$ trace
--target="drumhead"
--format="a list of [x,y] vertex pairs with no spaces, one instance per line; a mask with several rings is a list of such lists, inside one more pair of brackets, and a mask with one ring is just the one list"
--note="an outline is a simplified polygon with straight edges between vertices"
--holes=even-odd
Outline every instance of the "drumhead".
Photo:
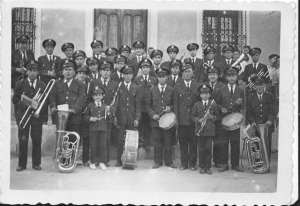
[[162,116],[159,120],[159,127],[161,127],[161,128],[166,130],[171,128],[172,127],[176,124],[176,115],[173,113],[167,113],[163,115]]

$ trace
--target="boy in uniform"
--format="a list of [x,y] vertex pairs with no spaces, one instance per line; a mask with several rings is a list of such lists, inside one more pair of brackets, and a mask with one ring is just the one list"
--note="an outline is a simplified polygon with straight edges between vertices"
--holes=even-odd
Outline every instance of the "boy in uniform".
[[193,171],[197,170],[196,169],[197,157],[197,140],[194,133],[195,129],[195,125],[191,118],[192,110],[193,106],[199,99],[198,91],[199,83],[192,79],[193,75],[193,67],[192,63],[187,63],[183,65],[182,73],[182,77],[184,81],[176,85],[174,89],[174,112],[177,118],[178,122],[179,141],[180,147],[180,151],[181,163],[180,170],[184,170],[188,168]]
[[192,63],[194,70],[194,76],[193,78],[198,82],[203,83],[204,81],[204,75],[203,60],[199,58],[197,58],[197,52],[199,48],[199,45],[195,43],[191,43],[187,45],[187,49],[189,52],[191,57],[189,58],[184,59],[184,63],[190,62],[191,63]]
[[119,52],[118,51],[116,48],[112,47],[108,48],[105,52],[107,60],[108,61],[112,62],[113,64],[115,56],[117,56]]
[[169,67],[168,67],[171,72],[171,74],[172,75],[168,76],[167,82],[166,82],[168,86],[175,87],[175,85],[183,82],[183,81],[179,74],[180,74],[180,71],[182,67],[182,62],[179,60],[175,59],[170,61]]
[[45,113],[45,106],[44,104],[39,117],[32,115],[32,116],[24,129],[20,128],[20,122],[28,107],[21,101],[21,95],[23,94],[32,99],[40,88],[40,94],[42,94],[46,86],[45,84],[37,79],[39,72],[40,68],[38,62],[33,60],[25,65],[28,78],[18,81],[15,87],[14,93],[12,101],[15,106],[16,121],[18,125],[19,151],[19,159],[18,166],[16,171],[21,171],[26,169],[27,161],[28,140],[29,136],[29,129],[32,142],[32,168],[36,170],[41,170],[40,163],[41,165],[41,152],[42,126],[42,122],[43,113]]
[[139,41],[133,43],[133,47],[135,50],[135,52],[136,56],[132,58],[128,64],[128,66],[132,67],[133,69],[133,77],[135,78],[137,76],[139,68],[139,63],[144,60],[143,54],[145,49],[145,44],[143,42]]
[[101,52],[102,54],[103,44],[100,40],[93,40],[91,44],[90,45],[93,51],[93,57],[99,60],[99,63],[105,60],[106,60],[103,56],[102,58]]
[[119,54],[124,56],[128,59],[126,60],[129,60],[129,56],[131,52],[131,48],[127,45],[122,45],[119,49]]
[[61,48],[62,52],[65,53],[66,57],[65,59],[61,59],[63,60],[67,59],[69,60],[73,60],[73,57],[72,56],[74,52],[74,45],[75,44],[71,43],[67,42],[69,43],[64,43]]
[[147,99],[146,104],[146,108],[149,115],[151,119],[151,123],[154,145],[154,153],[155,163],[153,169],[159,168],[159,167],[163,166],[163,161],[167,167],[176,168],[176,167],[173,163],[171,151],[171,147],[172,129],[164,130],[159,127],[158,121],[161,115],[162,114],[171,112],[173,107],[173,91],[174,89],[166,84],[167,79],[169,74],[169,70],[163,67],[162,69],[156,71],[159,84],[157,86],[153,87],[149,90]]
[[[216,103],[209,99],[210,95],[212,92],[212,88],[208,85],[203,84],[198,88],[202,101],[198,101],[193,107],[192,112],[192,119],[195,123],[195,134],[198,139],[199,147],[199,158],[200,174],[208,173],[206,174],[212,174],[211,169],[210,171],[211,166],[212,142],[213,138],[215,135],[215,122],[220,118],[219,116],[218,107]],[[205,119],[206,113],[207,115]]]
[[[163,52],[160,50],[154,50],[151,54],[150,56],[152,60],[153,64],[152,67],[154,72],[155,72],[161,68],[161,63],[163,55]],[[156,72],[155,75],[156,77]]]
[[166,61],[161,64],[161,67],[163,67],[163,66],[169,70],[170,70],[169,65],[170,67],[170,62],[173,60],[175,60],[178,53],[179,53],[179,49],[178,47],[174,45],[170,45],[167,49],[167,52],[170,58],[170,60]]
[[135,78],[133,82],[141,88],[141,97],[142,95],[141,104],[141,119],[139,125],[139,132],[144,141],[144,146],[147,151],[151,150],[150,149],[150,141],[151,131],[150,118],[146,110],[146,100],[149,89],[157,85],[157,81],[156,77],[149,75],[150,72],[151,62],[149,59],[145,59],[144,61],[140,62],[140,67],[142,72],[141,76]]
[[120,71],[122,67],[123,68],[126,64],[127,66],[128,58],[125,58],[127,57],[123,55],[119,55],[114,58],[114,67],[115,71],[111,74],[111,80],[116,81],[114,82],[121,83],[119,82],[123,81],[123,75]]
[[91,81],[96,80],[98,80],[100,78],[99,67],[99,60],[97,58],[91,57],[86,60],[87,67],[88,65],[89,72],[88,76]]

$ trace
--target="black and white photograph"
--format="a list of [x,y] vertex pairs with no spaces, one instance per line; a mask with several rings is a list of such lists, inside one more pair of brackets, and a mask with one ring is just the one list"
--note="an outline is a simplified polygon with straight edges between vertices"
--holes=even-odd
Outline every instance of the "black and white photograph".
[[195,1],[14,1],[4,0],[1,9],[1,156],[1,202],[9,204],[65,203],[82,204],[142,204],[146,205],[175,204],[222,204],[252,205],[257,204],[291,204],[297,200],[298,149],[297,126],[298,79],[297,56],[297,3],[279,2]]

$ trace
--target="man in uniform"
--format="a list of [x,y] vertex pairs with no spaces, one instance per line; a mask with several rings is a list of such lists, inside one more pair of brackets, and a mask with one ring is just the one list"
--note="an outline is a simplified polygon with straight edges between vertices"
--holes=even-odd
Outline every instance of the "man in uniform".
[[82,108],[84,105],[85,88],[84,84],[75,79],[74,79],[76,71],[75,69],[76,67],[75,62],[71,60],[66,60],[62,67],[62,73],[64,78],[57,80],[54,85],[49,96],[49,99],[51,111],[53,113],[57,112],[57,106],[63,104],[68,104],[69,108],[69,115],[68,120],[66,124],[66,131],[74,131],[80,134],[80,129],[82,114]]
[[109,61],[113,63],[114,61],[115,56],[117,56],[119,52],[118,51],[117,49],[113,47],[108,47],[110,48],[106,49],[105,53],[107,58],[107,61]]
[[174,88],[176,84],[182,83],[183,81],[179,74],[181,69],[182,69],[182,62],[180,60],[174,59],[175,60],[171,60],[169,66],[169,70],[171,71],[171,75],[169,76],[168,77],[167,82],[166,82],[168,86],[170,86]]
[[152,60],[153,64],[152,67],[154,71],[155,72],[161,68],[161,63],[163,55],[163,52],[160,50],[154,50],[151,54],[150,56]]
[[161,67],[163,67],[163,66],[168,69],[170,70],[169,65],[170,67],[170,62],[173,60],[175,60],[178,53],[179,53],[179,49],[178,47],[174,45],[170,45],[167,49],[167,52],[169,56],[170,60],[166,61],[161,64]]
[[32,168],[36,170],[41,170],[40,163],[41,165],[41,156],[42,122],[42,118],[45,111],[44,105],[38,117],[33,114],[25,128],[21,128],[24,127],[19,124],[26,111],[28,107],[21,101],[21,96],[24,95],[32,99],[40,88],[40,94],[43,93],[46,86],[45,84],[37,79],[39,72],[40,68],[38,62],[33,60],[26,64],[26,71],[28,78],[18,81],[15,87],[14,93],[12,101],[15,106],[16,121],[18,125],[19,151],[19,159],[18,166],[16,171],[21,171],[26,169],[27,161],[28,142],[29,134],[29,130],[32,141]]
[[71,43],[67,42],[69,43],[64,43],[61,48],[61,49],[64,54],[65,52],[66,58],[64,59],[73,60],[72,56],[74,52],[74,45],[75,44]]
[[198,82],[203,83],[204,81],[204,75],[203,60],[199,58],[197,58],[197,52],[199,48],[199,45],[195,43],[191,43],[187,45],[187,49],[189,52],[191,57],[184,59],[184,63],[185,63],[189,62],[193,64],[194,72],[194,76],[193,78]]
[[[219,68],[220,68],[219,64],[220,63],[215,60],[216,50],[214,47],[209,46],[204,49],[204,55],[205,59],[203,64],[204,70],[204,74],[206,78],[207,76],[207,72],[211,65],[212,66]],[[223,77],[223,73],[224,72],[220,71],[218,79],[219,79],[219,82]],[[206,79],[203,81],[207,81],[207,77]]]
[[144,60],[143,55],[145,48],[145,44],[143,42],[139,41],[133,43],[133,48],[134,46],[136,56],[131,59],[128,64],[128,66],[132,67],[134,71],[133,72],[133,77],[135,78],[137,76],[139,69],[139,63]]
[[11,88],[13,89],[15,86],[16,82],[26,76],[26,71],[24,65],[29,61],[35,60],[34,54],[32,51],[28,50],[28,45],[29,37],[24,35],[23,35],[16,39],[16,41],[18,46],[18,49],[17,49],[12,52],[11,61]]
[[99,40],[94,40],[90,45],[93,51],[93,57],[98,59],[99,61],[99,63],[105,60],[105,58],[101,55],[103,47],[103,43]]
[[122,68],[127,65],[128,59],[127,60],[126,56],[122,55],[119,55],[114,58],[114,69],[115,69],[114,73],[111,74],[111,80],[116,82],[119,83],[122,81],[123,81],[123,74],[120,72],[121,68]]
[[122,45],[119,49],[119,54],[124,56],[128,58],[126,59],[129,60],[129,56],[131,52],[131,48],[127,45]]
[[76,67],[80,67],[84,65],[85,65],[86,54],[85,52],[81,50],[78,50],[74,52],[73,55],[73,60],[75,61],[76,65]]
[[264,138],[266,144],[267,150],[267,154],[269,162],[270,164],[271,156],[272,134],[274,130],[274,126],[273,125],[276,115],[275,103],[275,99],[273,94],[269,92],[265,92],[266,83],[265,82],[265,78],[255,77],[251,81],[253,81],[256,92],[249,95],[247,99],[246,112],[246,117],[248,122],[253,125],[261,124],[265,124],[268,129],[267,137],[261,137],[259,138]]
[[151,119],[151,123],[154,145],[154,155],[155,163],[152,169],[156,169],[162,166],[164,162],[167,167],[173,168],[177,167],[173,164],[171,146],[172,130],[170,129],[165,130],[159,127],[158,121],[160,118],[161,114],[171,112],[173,108],[173,91],[174,89],[166,84],[167,79],[169,74],[169,70],[163,67],[162,69],[156,71],[158,79],[159,84],[157,86],[153,87],[149,90],[147,99],[146,104],[146,109]]
[[122,166],[121,157],[123,152],[124,138],[127,130],[133,130],[138,127],[141,116],[141,91],[139,86],[131,82],[133,75],[133,70],[131,67],[125,66],[120,70],[123,74],[124,80],[121,84],[117,96],[117,109],[115,121],[119,127],[118,143],[117,156],[117,162],[115,166],[118,167]]
[[99,64],[100,70],[101,78],[93,80],[91,84],[91,86],[90,91],[88,96],[89,102],[93,102],[92,96],[93,92],[96,88],[101,88],[105,91],[105,95],[103,100],[105,104],[110,108],[106,109],[109,110],[111,115],[112,116],[107,119],[107,139],[106,143],[107,153],[107,158],[106,163],[105,161],[106,166],[111,166],[109,165],[110,155],[110,148],[113,126],[113,122],[116,112],[117,102],[116,98],[118,86],[117,82],[111,80],[110,75],[111,77],[111,71],[113,70],[113,66],[111,62],[105,61]]
[[146,100],[149,89],[157,85],[157,81],[156,77],[149,75],[151,66],[152,64],[150,60],[148,59],[143,60],[145,61],[140,62],[140,67],[142,71],[142,75],[138,77],[135,78],[133,82],[139,86],[140,86],[142,99],[141,100],[141,119],[139,125],[139,132],[144,141],[143,145],[148,152],[150,149],[150,141],[151,131],[150,118],[146,110]]
[[86,62],[87,65],[89,70],[88,76],[91,81],[96,80],[100,78],[99,67],[99,61],[98,59],[94,57],[91,57],[87,59]]
[[[223,45],[222,51],[224,58],[219,64],[220,72],[224,74],[224,70],[228,68],[235,62],[233,58],[233,55],[234,47],[228,44],[227,43],[224,47]],[[224,83],[226,83],[225,79],[224,78],[219,80],[220,81]]]
[[192,79],[193,73],[193,67],[192,63],[188,62],[183,66],[182,73],[182,77],[184,81],[181,82],[176,85],[174,91],[174,111],[178,121],[179,126],[178,130],[179,134],[180,154],[181,160],[181,165],[180,170],[184,170],[188,168],[193,171],[197,170],[196,169],[197,157],[197,140],[194,132],[195,130],[195,124],[191,119],[191,115],[193,106],[199,99],[198,91],[199,83]]

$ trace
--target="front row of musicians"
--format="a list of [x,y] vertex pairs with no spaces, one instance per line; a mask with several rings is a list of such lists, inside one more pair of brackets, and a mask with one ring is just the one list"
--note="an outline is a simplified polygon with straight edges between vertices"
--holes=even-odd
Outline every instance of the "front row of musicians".
[[[153,168],[158,168],[164,165],[173,168],[177,167],[172,163],[172,140],[174,133],[173,128],[165,130],[159,127],[158,121],[162,113],[174,112],[177,118],[181,159],[181,170],[187,169],[196,170],[197,158],[197,143],[199,147],[199,161],[200,173],[211,174],[212,141],[218,150],[214,152],[214,161],[220,172],[228,170],[228,148],[230,143],[231,151],[231,169],[239,172],[243,171],[239,166],[240,140],[239,129],[231,131],[225,131],[221,129],[220,124],[221,119],[232,112],[240,112],[245,108],[244,93],[237,85],[237,78],[238,70],[234,67],[228,68],[225,72],[228,84],[226,85],[217,81],[219,71],[212,66],[208,71],[209,83],[201,85],[193,80],[193,65],[188,63],[181,67],[182,81],[172,87],[167,84],[170,71],[165,68],[156,70],[157,79],[153,80],[159,82],[150,84],[149,73],[152,62],[146,59],[139,64],[146,87],[140,87],[136,79],[132,82],[133,72],[131,67],[123,66],[120,70],[123,80],[119,84],[111,80],[110,75],[114,65],[105,61],[100,64],[101,78],[90,82],[75,79],[76,70],[84,76],[88,72],[85,66],[77,68],[75,62],[67,60],[63,63],[62,70],[63,78],[56,81],[49,96],[51,112],[56,114],[58,105],[68,104],[70,113],[65,130],[82,134],[82,117],[87,122],[89,137],[89,147],[84,145],[85,162],[90,161],[90,168],[94,169],[99,165],[100,169],[106,169],[109,161],[109,144],[110,138],[108,128],[112,128],[112,123],[118,127],[118,145],[117,166],[122,166],[121,156],[123,152],[123,147],[126,129],[134,129],[138,127],[141,121],[141,114],[147,112],[150,120],[154,145],[154,157],[155,163]],[[265,124],[271,127],[275,116],[274,98],[272,94],[265,91],[264,78],[253,79],[257,92],[248,96],[247,103],[247,120],[253,124]],[[18,131],[20,148],[17,172],[26,169],[27,159],[28,136],[30,131],[33,144],[32,163],[33,170],[41,170],[41,146],[42,126],[41,115],[37,118],[32,116],[27,127]],[[42,93],[46,85],[36,79],[39,73],[39,63],[31,62],[26,65],[28,77],[18,82],[13,97],[18,125],[27,108],[21,100],[22,93],[33,99],[39,88]],[[270,156],[271,137],[269,133],[268,156]],[[87,146],[87,139],[83,138],[83,144]],[[204,127],[200,132],[199,129],[204,122]],[[177,66],[176,60],[172,62]],[[90,58],[90,63],[94,62]]]

